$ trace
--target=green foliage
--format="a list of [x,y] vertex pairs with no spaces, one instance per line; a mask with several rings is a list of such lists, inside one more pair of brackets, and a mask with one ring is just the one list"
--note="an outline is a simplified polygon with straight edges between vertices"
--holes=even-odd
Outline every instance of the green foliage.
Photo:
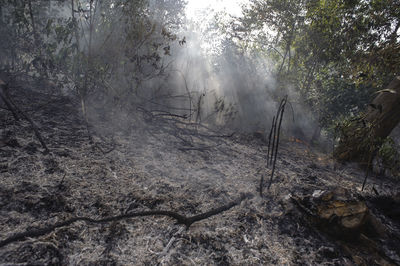
[[79,29],[79,35],[88,36],[91,41],[80,40],[80,49],[83,53],[83,57],[79,56],[77,61],[84,60],[78,67],[85,66],[82,70],[76,69],[75,73],[87,73],[82,85],[91,93],[101,93],[106,94],[108,99],[115,99],[121,106],[138,100],[138,94],[143,92],[142,87],[143,83],[161,75],[165,68],[165,59],[171,55],[171,46],[174,42],[178,43],[177,37],[173,32],[180,26],[184,4],[181,0],[156,1],[140,0],[131,1],[113,0],[106,0],[104,1],[95,1],[96,5],[89,15],[88,26]]
[[392,138],[388,137],[384,141],[378,152],[378,157],[380,160],[382,164],[383,168],[389,170],[392,175],[395,176],[400,177],[400,154],[398,150],[398,146],[396,149],[396,144]]
[[335,149],[334,154],[336,158],[342,161],[346,161],[350,159],[357,161],[366,167],[371,167],[372,160],[381,144],[382,144],[382,140],[375,137],[372,124],[367,122],[360,116],[358,116],[351,118],[345,117],[336,123],[335,129],[337,137],[339,137],[339,146]]
[[126,103],[134,100],[143,83],[161,75],[166,67],[166,58],[171,55],[171,46],[179,41],[175,31],[181,26],[185,4],[184,0],[170,0],[160,1],[138,0],[129,1],[119,0],[68,0],[62,1],[50,0],[15,0],[0,0],[0,34],[5,42],[0,42],[0,72],[7,72],[12,76],[29,76],[39,80],[50,79],[61,86],[67,83],[75,88],[83,102],[90,95],[105,95],[109,98],[122,100]]
[[0,70],[7,72],[13,75],[26,75],[36,77],[40,79],[52,78],[56,82],[62,82],[54,78],[65,68],[69,57],[73,52],[71,19],[63,17],[58,10],[63,7],[63,2],[47,1],[7,1],[3,0],[1,4],[0,34],[3,40],[7,36],[8,42],[3,42],[0,46],[0,52],[2,56],[0,60]]
[[357,85],[353,80],[347,80],[338,74],[329,73],[326,69],[317,74],[314,82],[315,86],[312,86],[307,92],[303,92],[306,96],[308,104],[320,115],[320,124],[324,127],[328,128],[345,117],[352,119],[362,110],[365,108],[365,103],[369,102],[374,89],[371,87],[366,87],[362,85]]
[[364,108],[369,101],[373,92],[383,88],[399,73],[400,65],[400,11],[397,0],[351,0],[304,0],[300,1],[286,0],[251,0],[249,7],[244,10],[245,16],[236,20],[231,28],[233,41],[249,43],[243,47],[264,52],[273,62],[273,71],[277,79],[278,88],[283,88],[291,83],[300,93],[301,97],[317,111],[316,117],[324,127],[329,127],[342,116]]

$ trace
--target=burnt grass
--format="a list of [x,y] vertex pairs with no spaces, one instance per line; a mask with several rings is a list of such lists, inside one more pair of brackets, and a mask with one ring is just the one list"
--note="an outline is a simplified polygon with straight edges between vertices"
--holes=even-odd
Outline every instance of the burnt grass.
[[[14,242],[0,248],[0,264],[9,265],[260,265],[329,265],[380,264],[383,259],[390,264],[400,264],[400,203],[398,182],[382,177],[370,176],[365,191],[360,190],[365,173],[355,165],[338,165],[326,154],[303,143],[290,142],[285,135],[281,141],[275,177],[270,190],[265,190],[262,198],[257,191],[261,175],[268,179],[271,169],[266,166],[267,145],[252,134],[237,133],[233,136],[215,136],[223,133],[192,125],[178,119],[150,116],[142,112],[121,115],[113,111],[100,115],[93,109],[89,110],[90,131],[93,137],[91,141],[78,104],[73,98],[16,87],[11,92],[14,101],[37,125],[50,151],[46,155],[26,120],[15,121],[11,113],[1,107],[0,114],[0,241],[17,233],[37,227],[44,227],[79,215],[96,219],[137,211],[168,210],[187,216],[195,215],[226,204],[235,199],[242,193],[251,193],[255,195],[229,210],[195,223],[187,230],[168,216],[151,216],[127,219],[101,224],[79,222],[57,229],[45,235]],[[377,246],[374,250],[363,242],[339,239],[314,225],[306,214],[291,201],[291,196],[311,196],[315,190],[329,191],[342,187],[367,203],[370,212],[383,224],[387,225],[386,238],[370,232],[369,236]]]

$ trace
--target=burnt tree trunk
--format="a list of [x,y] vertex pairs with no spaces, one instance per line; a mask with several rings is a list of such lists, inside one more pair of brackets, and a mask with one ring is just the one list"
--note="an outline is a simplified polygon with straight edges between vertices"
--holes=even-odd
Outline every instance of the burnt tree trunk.
[[341,128],[341,138],[337,147],[334,152],[334,156],[341,161],[355,161],[365,165],[369,164],[374,154],[380,146],[383,140],[387,137],[400,121],[400,76],[398,76],[389,84],[387,88],[378,92],[379,93],[369,106],[364,115],[358,119],[353,121],[349,124]]

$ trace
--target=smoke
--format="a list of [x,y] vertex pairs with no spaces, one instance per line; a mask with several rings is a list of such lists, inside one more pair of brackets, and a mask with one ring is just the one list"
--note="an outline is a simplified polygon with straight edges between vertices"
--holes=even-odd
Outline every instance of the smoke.
[[[290,106],[286,109],[283,128],[286,133],[301,138],[310,138],[316,125],[311,118],[311,113],[299,99],[301,99],[294,88],[278,86],[274,74],[274,63],[261,52],[250,51],[233,42],[220,26],[221,18],[229,18],[228,14],[197,13],[197,21],[186,19],[176,23],[177,27],[164,30],[165,19],[152,1],[155,10],[150,19],[133,23],[136,28],[129,28],[116,18],[122,16],[113,9],[109,12],[116,20],[107,22],[107,28],[101,28],[93,38],[92,55],[100,63],[111,66],[113,71],[108,74],[108,82],[104,85],[107,94],[106,101],[92,102],[97,112],[111,113],[115,112],[115,102],[128,108],[124,110],[125,116],[129,106],[139,105],[149,111],[159,111],[188,116],[192,121],[229,127],[235,130],[247,132],[268,131],[280,101],[288,93]],[[129,46],[126,45],[126,31],[134,35]],[[158,55],[151,54],[151,49],[157,50]],[[103,11],[98,10],[99,20]],[[85,38],[89,39],[86,31]]]
[[201,24],[191,21],[187,21],[184,29],[179,34],[186,37],[186,45],[178,45],[173,48],[171,62],[173,62],[172,67],[185,77],[185,83],[180,76],[176,77],[173,87],[184,95],[187,86],[192,96],[193,105],[201,111],[202,122],[208,123],[223,124],[237,130],[247,132],[268,131],[281,99],[288,93],[290,103],[286,110],[283,128],[287,135],[294,135],[299,138],[310,140],[317,125],[311,118],[312,114],[301,100],[300,96],[293,87],[288,86],[277,89],[278,85],[274,75],[274,64],[270,59],[260,52],[248,51],[232,41],[216,25],[218,16],[210,14],[204,14],[202,19],[199,13]]

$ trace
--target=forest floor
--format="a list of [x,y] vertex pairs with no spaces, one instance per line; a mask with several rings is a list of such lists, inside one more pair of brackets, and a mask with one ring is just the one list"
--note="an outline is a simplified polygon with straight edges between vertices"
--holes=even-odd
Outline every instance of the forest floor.
[[[267,144],[252,134],[237,134],[229,136],[167,116],[155,116],[142,111],[136,118],[126,116],[91,117],[93,140],[89,141],[86,127],[77,103],[68,98],[15,87],[11,92],[15,102],[37,125],[51,153],[45,155],[28,122],[21,120],[17,123],[9,111],[0,108],[0,241],[31,228],[43,227],[78,216],[98,219],[133,212],[152,210],[170,210],[186,216],[199,214],[224,205],[235,200],[243,193],[253,195],[229,209],[193,224],[187,229],[168,216],[151,216],[132,218],[99,224],[80,221],[55,229],[44,235],[25,238],[0,247],[0,265],[250,265],[359,265],[400,264],[400,212],[393,212],[390,206],[400,207],[399,181],[369,176],[365,190],[360,191],[365,174],[355,165],[338,165],[327,155],[304,143],[289,141],[287,137],[282,138],[277,159],[276,174],[270,189],[264,188],[263,196],[258,195],[261,175],[268,182],[271,169],[267,165]],[[303,198],[340,189],[345,190],[351,197],[366,203],[370,212],[385,228],[385,236],[370,234],[365,241],[360,241],[361,232],[353,239],[343,239],[319,229],[294,202],[292,197]]]

